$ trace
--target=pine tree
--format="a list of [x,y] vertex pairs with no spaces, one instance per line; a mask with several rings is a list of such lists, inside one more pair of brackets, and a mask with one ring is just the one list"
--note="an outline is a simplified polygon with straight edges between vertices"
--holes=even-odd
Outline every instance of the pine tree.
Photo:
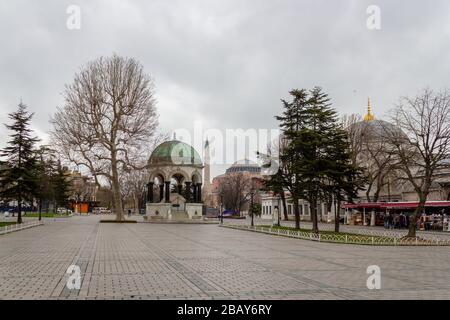
[[9,114],[9,118],[14,122],[10,125],[5,124],[8,130],[14,131],[10,135],[11,139],[5,148],[1,150],[0,156],[5,159],[3,163],[4,165],[0,173],[0,197],[4,199],[17,201],[18,207],[18,223],[22,223],[22,206],[24,201],[32,203],[36,188],[36,163],[35,144],[40,140],[31,136],[30,121],[34,113],[29,113],[26,106],[21,103],[18,106],[18,110]]
[[285,195],[283,175],[284,171],[282,167],[281,168],[282,164],[281,162],[280,165],[276,173],[270,176],[270,179],[264,181],[264,189],[272,191],[274,195],[279,196],[283,209],[284,220],[288,222],[288,217],[286,201]]
[[[356,182],[358,174],[357,168],[352,168],[346,133],[338,125],[337,113],[331,106],[330,100],[327,94],[323,92],[321,88],[315,87],[310,92],[309,101],[302,115],[303,124],[299,131],[299,137],[295,149],[300,155],[296,170],[299,176],[299,182],[304,192],[304,198],[310,203],[313,232],[318,234],[318,212],[317,208],[320,201],[330,201],[330,190],[340,196],[344,195],[348,198],[354,197],[356,193]],[[338,203],[342,197],[337,197]]]
[[299,182],[299,176],[296,170],[299,155],[295,147],[299,138],[299,130],[303,124],[303,120],[302,115],[308,103],[308,92],[304,89],[299,90],[295,89],[290,91],[290,94],[293,98],[291,102],[282,99],[283,107],[283,111],[282,115],[274,117],[280,122],[280,128],[282,132],[282,137],[280,141],[284,146],[280,149],[280,166],[278,171],[267,183],[267,187],[277,193],[283,193],[286,188],[290,193],[293,201],[293,205],[295,220],[295,227],[300,230],[300,222],[299,199],[303,196],[303,191]]
[[299,216],[298,199],[305,199],[309,202],[314,234],[318,232],[318,215],[317,208],[320,201],[331,203],[330,199],[332,192],[351,197],[355,194],[355,185],[357,170],[350,165],[350,156],[347,146],[345,133],[339,126],[336,112],[331,106],[330,100],[327,94],[323,92],[321,88],[316,87],[311,90],[293,90],[289,93],[293,96],[292,102],[283,101],[284,109],[282,116],[275,117],[280,121],[280,127],[286,143],[280,155],[281,169],[269,183],[275,189],[287,188],[290,192],[292,197],[296,222],[296,228],[299,228]]
[[55,164],[53,160],[53,155],[50,149],[46,146],[41,146],[36,155],[37,159],[36,166],[36,172],[37,186],[35,191],[35,195],[38,204],[39,220],[41,220],[42,207],[44,202],[48,202],[52,200],[54,196],[53,179],[53,172],[55,169]]
[[54,199],[57,207],[62,206],[67,208],[69,196],[70,196],[70,182],[67,178],[66,172],[65,168],[61,165],[61,161],[58,159],[55,172],[53,176],[53,189]]
[[332,143],[333,131],[337,124],[336,111],[331,108],[330,99],[319,87],[315,87],[309,93],[309,97],[308,102],[301,115],[301,125],[298,131],[298,138],[293,146],[293,148],[299,157],[295,164],[295,171],[298,176],[298,182],[303,192],[303,198],[309,202],[313,227],[312,231],[318,234],[318,220],[317,209],[319,201],[325,199],[326,195],[325,191],[330,158],[329,155],[329,149]]
[[335,232],[339,232],[340,206],[343,201],[353,202],[353,199],[357,197],[358,190],[362,190],[365,183],[362,168],[355,166],[352,161],[352,157],[349,139],[348,132],[337,126],[330,138],[330,145],[328,151],[328,170],[327,174],[328,180],[325,187],[325,193],[328,195],[329,203],[335,202]]

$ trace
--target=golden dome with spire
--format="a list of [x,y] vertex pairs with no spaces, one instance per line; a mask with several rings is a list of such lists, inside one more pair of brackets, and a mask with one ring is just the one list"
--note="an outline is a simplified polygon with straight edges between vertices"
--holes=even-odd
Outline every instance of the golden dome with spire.
[[375,118],[371,111],[371,109],[370,98],[368,98],[367,114],[364,116],[363,120],[367,122],[370,121],[374,120]]

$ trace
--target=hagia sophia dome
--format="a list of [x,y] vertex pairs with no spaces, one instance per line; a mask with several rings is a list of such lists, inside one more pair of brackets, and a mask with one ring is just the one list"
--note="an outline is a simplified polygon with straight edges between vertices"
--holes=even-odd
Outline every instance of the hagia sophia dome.
[[372,140],[379,140],[387,137],[393,135],[402,136],[406,136],[400,129],[391,123],[383,120],[376,119],[372,112],[370,101],[368,98],[367,113],[363,118],[363,121],[360,121],[351,125],[350,130],[354,134],[363,136],[367,139]]
[[261,167],[256,163],[248,159],[242,159],[244,160],[239,160],[233,163],[226,171],[227,174],[230,173],[242,172],[259,173],[261,172]]

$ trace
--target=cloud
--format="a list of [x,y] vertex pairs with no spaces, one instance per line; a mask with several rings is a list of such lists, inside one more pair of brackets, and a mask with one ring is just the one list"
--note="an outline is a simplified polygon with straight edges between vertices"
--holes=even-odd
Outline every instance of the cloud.
[[[438,0],[428,3],[424,1],[356,1],[352,0],[332,1],[319,0],[297,1],[239,1],[235,0],[219,1],[162,1],[87,0],[71,1],[12,1],[0,0],[0,122],[7,122],[7,113],[13,111],[21,98],[35,114],[34,126],[39,134],[44,136],[50,127],[49,118],[63,101],[61,93],[76,71],[87,62],[100,56],[114,53],[137,58],[144,66],[145,70],[154,77],[162,130],[168,132],[177,128],[192,128],[194,121],[201,120],[212,128],[276,128],[274,116],[281,111],[280,98],[288,98],[288,91],[293,88],[321,86],[330,94],[336,108],[342,113],[364,113],[368,95],[370,95],[376,117],[383,117],[402,95],[412,95],[425,86],[440,88],[448,86],[450,62],[448,57],[450,25],[447,16],[450,6],[447,0]],[[381,8],[382,28],[378,32],[366,29],[366,7],[374,3]],[[73,3],[81,7],[81,30],[66,29],[67,7]],[[1,127],[0,133],[4,138],[5,130]]]

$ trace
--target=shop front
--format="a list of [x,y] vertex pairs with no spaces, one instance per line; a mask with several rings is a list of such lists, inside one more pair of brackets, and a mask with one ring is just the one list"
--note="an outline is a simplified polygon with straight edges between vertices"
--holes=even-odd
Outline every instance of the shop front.
[[[379,202],[375,203],[367,203],[345,204],[341,206],[346,211],[344,223],[351,225],[382,226],[394,228],[407,228],[409,225],[409,218],[417,208],[419,202]],[[418,218],[418,228],[422,230],[441,230],[448,231],[450,215],[450,201],[427,201],[423,211]]]

